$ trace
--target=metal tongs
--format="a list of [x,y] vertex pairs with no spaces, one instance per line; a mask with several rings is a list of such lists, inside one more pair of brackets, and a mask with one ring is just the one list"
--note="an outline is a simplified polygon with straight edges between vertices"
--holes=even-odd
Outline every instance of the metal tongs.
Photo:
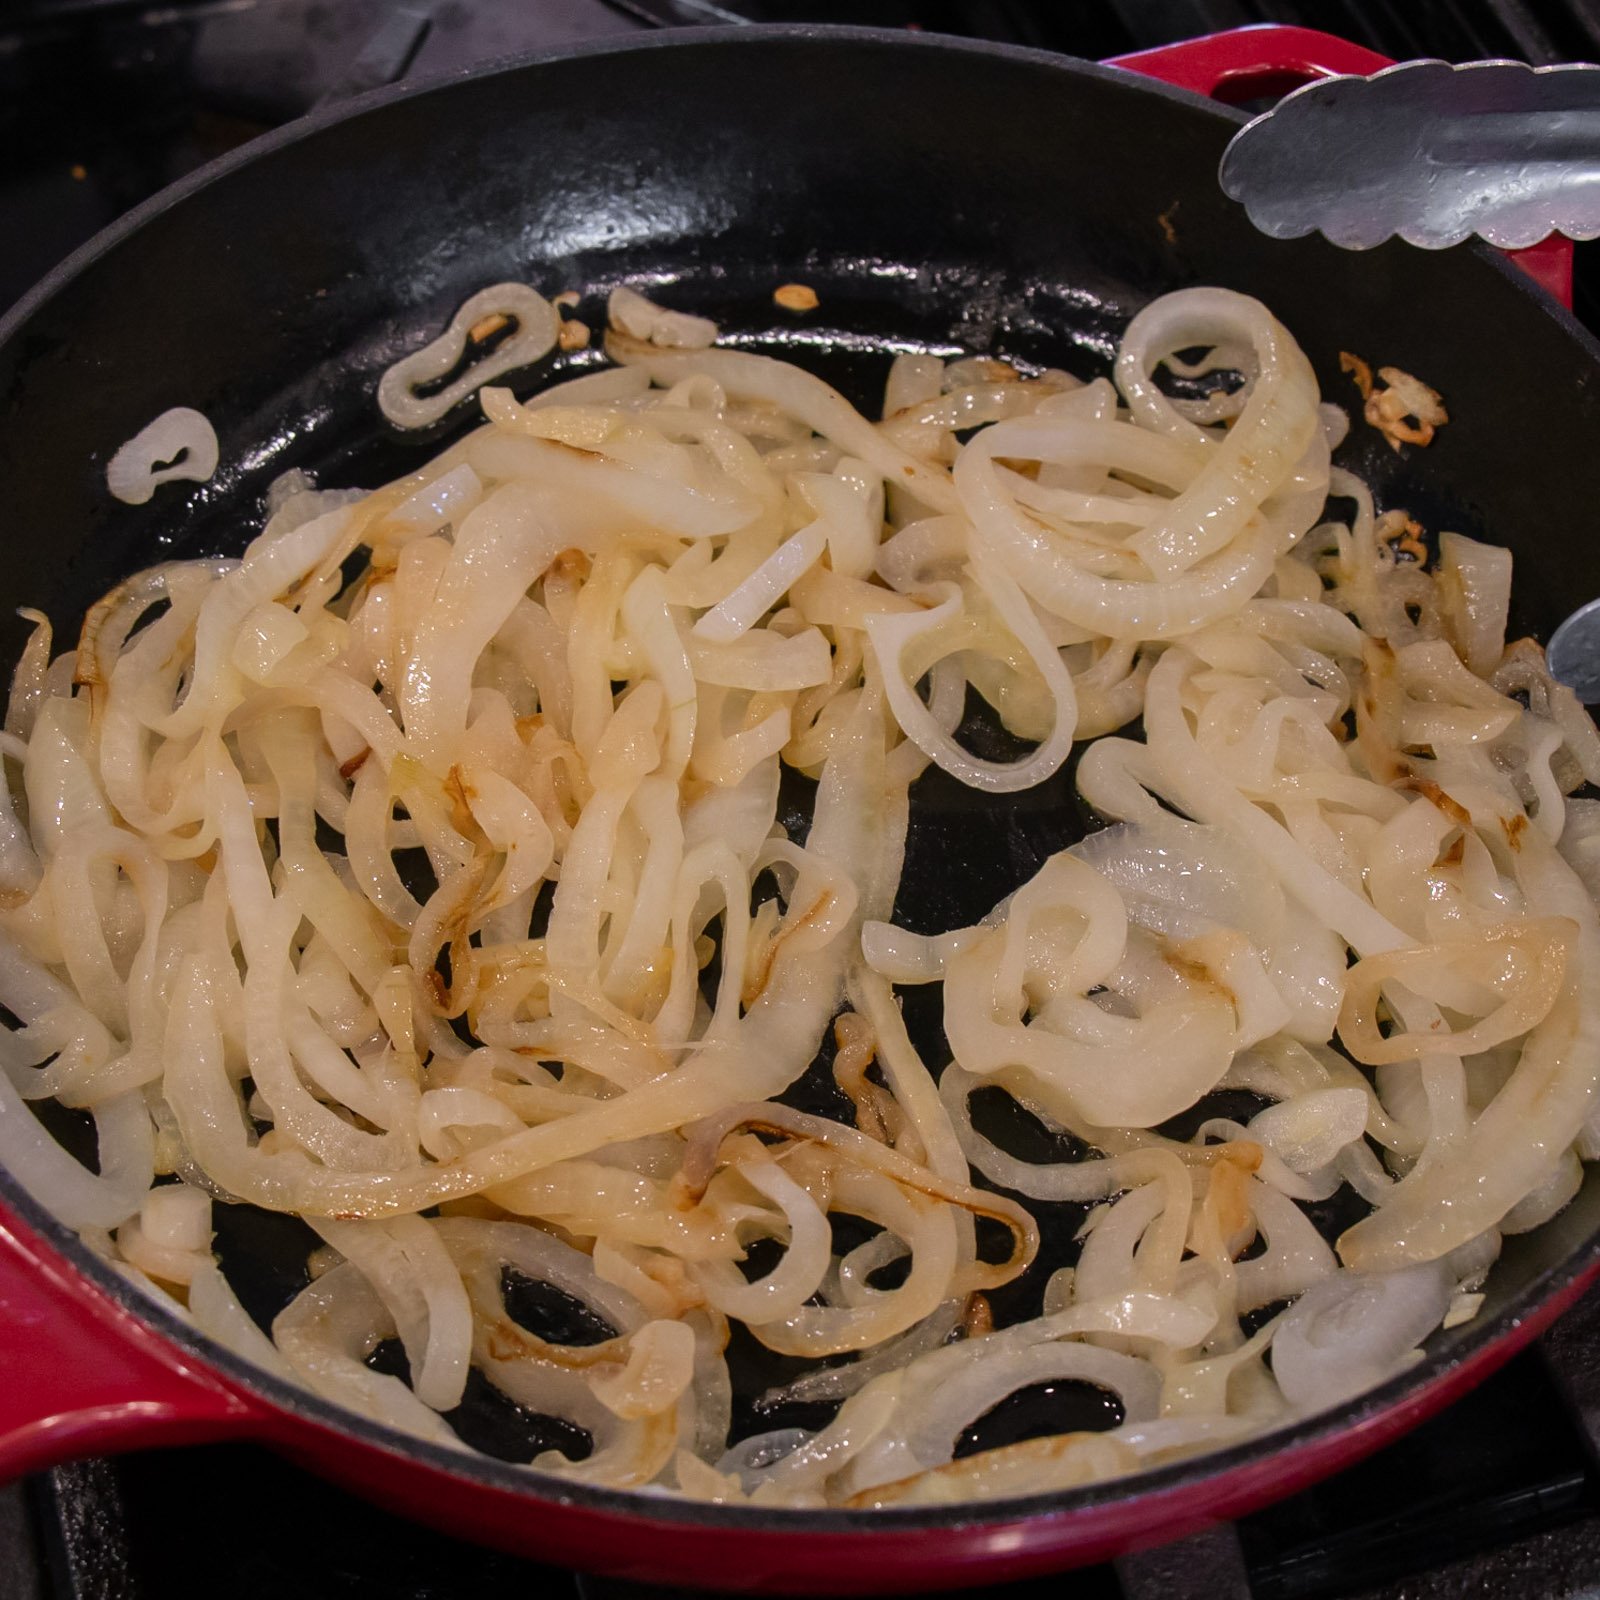
[[1329,77],[1301,87],[1236,134],[1222,158],[1219,177],[1224,191],[1244,205],[1254,225],[1274,238],[1292,238],[1319,231],[1338,246],[1365,250],[1395,235],[1424,248],[1448,247],[1476,234],[1500,248],[1524,248],[1557,231],[1577,240],[1600,236],[1600,67],[1586,64],[1532,68],[1516,62],[1488,61],[1455,66],[1437,60],[1396,64],[1369,77]]
[[[1487,61],[1454,66],[1439,60],[1398,63],[1369,77],[1338,76],[1308,83],[1242,129],[1227,147],[1220,166],[1220,185],[1268,236],[1291,239],[1319,231],[1337,246],[1365,250],[1396,236],[1423,248],[1446,248],[1476,234],[1499,248],[1524,249],[1555,231],[1577,240],[1600,237],[1600,66],[1582,64],[1532,68],[1517,62]],[[1549,671],[1588,704],[1600,703],[1600,603],[1599,598],[1579,608],[1552,633],[1546,653]]]

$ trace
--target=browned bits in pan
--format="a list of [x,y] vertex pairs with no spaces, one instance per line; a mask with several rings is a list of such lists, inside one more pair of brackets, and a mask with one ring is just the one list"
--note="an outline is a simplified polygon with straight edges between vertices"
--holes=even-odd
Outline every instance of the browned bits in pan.
[[1340,370],[1351,375],[1364,402],[1370,395],[1373,387],[1371,368],[1368,363],[1358,356],[1348,351],[1341,351],[1340,356]]
[[469,339],[475,343],[483,343],[509,326],[509,319],[502,313],[496,312],[484,317],[474,324],[469,330]]
[[1402,510],[1393,510],[1383,514],[1378,520],[1376,530],[1379,539],[1392,547],[1396,554],[1408,556],[1420,566],[1425,566],[1429,553],[1422,537],[1424,532],[1422,525]]
[[819,298],[814,290],[807,285],[796,283],[788,283],[777,288],[773,295],[774,302],[781,308],[796,313],[804,313],[816,309],[819,303]]
[[1396,452],[1404,442],[1424,447],[1431,442],[1437,428],[1450,420],[1439,393],[1399,367],[1386,366],[1379,369],[1375,385],[1370,365],[1352,352],[1340,352],[1340,368],[1351,375],[1363,399],[1365,421],[1382,433]]

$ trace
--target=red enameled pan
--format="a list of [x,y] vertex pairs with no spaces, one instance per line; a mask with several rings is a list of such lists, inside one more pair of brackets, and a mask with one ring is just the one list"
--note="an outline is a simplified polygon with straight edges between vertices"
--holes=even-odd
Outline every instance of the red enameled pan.
[[[1402,457],[1358,436],[1343,458],[1375,484],[1380,502],[1516,549],[1516,624],[1539,633],[1600,587],[1600,546],[1588,529],[1600,491],[1600,348],[1526,274],[1480,246],[1431,256],[1395,242],[1365,255],[1259,237],[1215,185],[1216,162],[1240,115],[1208,100],[1268,97],[1323,71],[1374,71],[1378,57],[1306,30],[1253,28],[1102,66],[915,35],[788,29],[709,31],[586,50],[375,94],[276,132],[152,200],[77,254],[0,323],[0,519],[9,603],[44,605],[63,629],[109,584],[159,556],[240,549],[268,481],[292,465],[317,469],[324,484],[375,483],[409,468],[468,420],[461,414],[419,443],[384,429],[372,403],[377,374],[482,285],[514,277],[599,299],[616,280],[647,275],[673,303],[710,313],[744,343],[806,361],[870,406],[895,348],[991,351],[1101,372],[1130,313],[1158,292],[1213,281],[1262,297],[1306,347],[1329,398],[1349,401],[1337,354],[1351,348],[1419,374],[1447,396],[1452,420],[1431,449]],[[770,1514],[590,1488],[398,1436],[245,1367],[117,1277],[0,1173],[0,1476],[75,1456],[228,1437],[256,1439],[386,1505],[472,1539],[641,1580],[772,1591],[896,1592],[1005,1580],[1171,1538],[1284,1495],[1363,1456],[1477,1382],[1568,1306],[1600,1268],[1600,1177],[1543,1230],[1510,1240],[1478,1318],[1433,1340],[1422,1364],[1353,1404],[1219,1454],[1085,1490],[967,1508]],[[1082,829],[1082,817],[1060,786],[992,815],[994,801],[933,786],[919,796],[903,901],[930,928],[986,908]],[[128,509],[104,494],[104,463],[117,445],[175,403],[201,408],[217,426],[224,466],[212,481]],[[219,1205],[218,1249],[247,1306],[268,1317],[297,1287],[295,1224]],[[772,309],[772,286],[792,279],[816,288],[822,308],[803,324]],[[1560,245],[1524,254],[1538,280],[1559,295],[1571,252]],[[6,622],[0,653],[14,659],[21,626]]]

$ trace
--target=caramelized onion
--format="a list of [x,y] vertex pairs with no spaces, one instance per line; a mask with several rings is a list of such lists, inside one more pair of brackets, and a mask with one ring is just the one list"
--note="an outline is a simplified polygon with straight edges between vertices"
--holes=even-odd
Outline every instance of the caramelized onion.
[[[1442,1321],[1469,1315],[1504,1234],[1541,1225],[1569,1201],[1600,1142],[1600,820],[1572,790],[1600,777],[1600,737],[1527,640],[1506,647],[1510,556],[1444,530],[1433,572],[1414,522],[1328,459],[1340,431],[1290,333],[1254,300],[1213,288],[1163,296],[1132,320],[1109,379],[910,353],[890,368],[883,423],[795,365],[716,345],[714,323],[615,288],[606,348],[620,363],[519,398],[488,380],[548,354],[561,331],[553,302],[518,284],[486,288],[378,386],[390,421],[425,427],[476,391],[486,422],[403,479],[368,494],[281,480],[241,559],[167,562],[108,593],[64,656],[35,612],[0,741],[0,1158],[22,1184],[147,1292],[181,1296],[205,1336],[385,1425],[457,1446],[451,1418],[481,1384],[589,1440],[585,1459],[530,1446],[528,1467],[572,1480],[783,1508],[941,1503],[1085,1484],[1222,1445],[1385,1380]],[[972,926],[940,926],[901,892],[914,782],[1036,794],[1086,742],[1077,789],[1107,825],[1042,862],[1021,832],[1000,903]],[[305,1218],[324,1241],[267,1338],[212,1257],[217,1208],[244,1202]],[[1041,1382],[1102,1390],[1106,1426],[955,1456],[985,1415]],[[730,1445],[734,1336],[796,1363],[760,1406],[839,1401],[825,1428],[766,1427]],[[112,462],[131,499],[215,454],[160,468],[179,436],[170,417]],[[1036,1205],[1080,1206],[1079,1255],[1035,1291]],[[1348,1186],[1370,1210],[1330,1246],[1305,1210]],[[943,1029],[918,1027],[894,985],[940,985]],[[1173,398],[1162,374],[1238,375],[1203,399]],[[1262,1096],[1252,1114],[1217,1115],[1216,1090]],[[406,1379],[368,1364],[397,1339]],[[785,764],[816,784],[801,818]],[[1350,517],[1311,526],[1331,493]]]

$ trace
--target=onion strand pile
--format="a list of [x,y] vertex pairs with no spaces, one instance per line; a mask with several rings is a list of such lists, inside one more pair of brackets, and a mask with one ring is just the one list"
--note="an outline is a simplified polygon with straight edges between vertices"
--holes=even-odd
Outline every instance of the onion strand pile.
[[[715,344],[716,328],[619,290],[604,367],[523,400],[451,365],[482,344],[490,376],[550,350],[561,318],[533,289],[501,285],[384,380],[385,409],[418,427],[475,389],[486,421],[410,475],[367,494],[288,482],[240,559],[165,562],[117,586],[63,654],[37,612],[0,735],[0,1162],[95,1250],[233,1351],[367,1417],[450,1446],[471,1375],[584,1444],[530,1451],[530,1465],[585,1482],[784,1508],[929,1503],[1065,1489],[1210,1449],[1340,1402],[1403,1369],[1438,1326],[1471,1318],[1505,1234],[1537,1227],[1570,1201],[1600,1143],[1600,805],[1573,792],[1600,777],[1600,736],[1529,640],[1506,643],[1509,554],[1445,531],[1431,570],[1415,525],[1330,461],[1344,429],[1290,333],[1258,302],[1209,287],[1164,296],[1132,318],[1109,378],[908,354],[892,364],[880,423],[800,367]],[[894,922],[915,783],[934,766],[1000,805],[1056,774],[1077,747],[1079,791],[1106,825],[1050,859],[979,922],[926,934]],[[305,1287],[262,1329],[216,1260],[214,1225],[238,1203],[303,1217],[316,1236]],[[973,1452],[961,1442],[1009,1395],[1045,1382],[1102,1390],[1109,1425]],[[739,1427],[727,1351],[737,1336],[798,1373],[757,1403],[770,1428]],[[515,1292],[527,1280],[578,1304],[595,1337],[531,1326]],[[1082,1222],[1070,1265],[1042,1268],[1036,1209],[1070,1204]],[[933,985],[949,1056],[919,1055],[901,1003]],[[999,1104],[1063,1157],[1026,1159],[978,1108]],[[782,823],[785,768],[816,789],[804,827]],[[1339,1194],[1359,1220],[1325,1240],[1307,1211]],[[820,1075],[843,1111],[830,1117],[790,1091]],[[91,1161],[69,1152],[71,1114],[92,1120]],[[969,705],[1011,737],[975,747]]]

